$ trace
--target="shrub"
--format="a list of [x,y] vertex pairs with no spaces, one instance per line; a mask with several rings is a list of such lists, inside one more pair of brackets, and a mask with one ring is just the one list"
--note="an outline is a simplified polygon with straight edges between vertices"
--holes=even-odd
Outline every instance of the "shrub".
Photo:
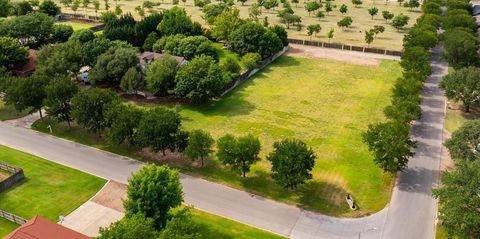
[[242,57],[241,61],[244,67],[248,70],[252,70],[259,66],[262,62],[260,55],[257,53],[247,53]]

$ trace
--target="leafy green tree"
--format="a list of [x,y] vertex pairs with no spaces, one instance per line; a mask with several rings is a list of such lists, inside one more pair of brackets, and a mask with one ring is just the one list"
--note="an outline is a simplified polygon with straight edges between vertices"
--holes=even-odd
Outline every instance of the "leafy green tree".
[[383,33],[385,31],[385,27],[380,25],[374,25],[373,29],[372,30],[375,36],[374,35],[375,39],[379,33]]
[[70,129],[71,125],[70,122],[73,120],[72,115],[72,110],[71,101],[74,96],[79,90],[78,85],[67,77],[63,77],[58,79],[53,80],[47,85],[45,89],[46,97],[44,103],[47,108],[46,109],[47,114],[58,121],[66,121]]
[[365,41],[368,45],[369,47],[372,42],[373,42],[375,33],[373,30],[374,29],[369,29],[371,30],[366,31],[368,30],[365,30]]
[[429,28],[425,27],[414,27],[410,29],[408,34],[404,37],[403,41],[403,45],[405,48],[417,46],[420,46],[426,49],[428,49],[434,46],[438,43],[438,38],[436,30],[430,30]]
[[159,38],[158,34],[155,32],[151,32],[147,37],[142,46],[143,50],[146,51],[151,51],[153,50],[153,46],[155,43]]
[[139,62],[136,49],[130,48],[111,48],[105,53],[101,55],[97,58],[96,65],[90,70],[89,79],[92,83],[98,84],[107,83],[113,85],[119,85],[121,78],[125,75],[126,71],[132,67],[136,66]]
[[32,45],[39,46],[49,41],[52,34],[54,23],[54,18],[45,14],[41,13],[33,13],[25,15],[6,19],[0,22],[0,35],[4,35],[16,38],[20,41],[21,45]]
[[440,4],[439,4],[435,2],[427,2],[423,4],[422,5],[422,9],[425,14],[431,14],[440,15],[441,13],[441,8]]
[[28,58],[28,48],[26,47],[22,47],[16,39],[9,37],[0,37],[0,67],[2,66],[7,67],[11,64],[20,63],[26,62]]
[[146,239],[157,238],[158,234],[155,230],[154,225],[154,220],[146,217],[139,213],[126,217],[122,218],[121,220],[113,223],[108,227],[104,228],[100,228],[99,237],[98,235],[97,239]]
[[274,32],[281,41],[283,45],[284,46],[288,46],[288,34],[284,27],[279,25],[273,25],[268,28],[268,31]]
[[360,0],[352,0],[352,4],[357,8],[364,3]]
[[224,3],[222,3],[218,4],[209,4],[202,8],[203,15],[202,17],[208,24],[212,25],[215,20],[215,18],[221,14],[226,11],[229,11],[229,7]]
[[[179,44],[176,48],[175,52],[171,52],[167,49],[166,51],[169,53],[182,56],[189,60],[193,59],[195,56],[199,56],[203,55],[212,57],[216,62],[218,59],[218,55],[217,51],[210,40],[204,36],[189,36],[180,40]],[[169,44],[168,42],[165,44]]]
[[409,157],[414,155],[412,149],[416,143],[409,138],[410,125],[396,121],[389,121],[387,122],[374,124],[370,124],[367,131],[362,136],[369,149],[373,154],[375,163],[386,172],[395,173],[402,170],[407,167]]
[[382,16],[385,20],[385,22],[389,22],[387,21],[393,19],[394,15],[394,14],[390,12],[385,10],[386,11],[382,11]]
[[262,37],[261,42],[260,40],[259,45],[260,47],[259,52],[262,56],[267,57],[272,55],[282,50],[283,48],[283,44],[279,37],[273,32],[269,30],[267,30]]
[[53,28],[53,31],[51,37],[51,41],[54,42],[64,42],[68,40],[73,33],[73,27],[69,25],[63,24],[55,24]]
[[332,27],[328,33],[327,32],[327,36],[329,40],[329,43],[334,36],[334,30]]
[[289,9],[284,9],[280,11],[279,11],[277,15],[280,19],[280,22],[286,25],[287,29],[290,29],[290,25],[297,25],[301,23],[301,17],[293,13],[293,10]]
[[54,16],[60,13],[60,7],[57,5],[51,0],[44,0],[39,6],[39,12],[44,13],[51,16]]
[[452,134],[452,137],[445,142],[445,145],[448,149],[452,158],[457,161],[479,161],[480,155],[480,120],[472,120],[465,123],[457,130]]
[[338,22],[337,23],[338,26],[342,28],[342,30],[346,30],[344,29],[347,28],[351,25],[353,21],[351,17],[350,16],[346,16],[348,17],[345,17],[341,20]]
[[120,88],[124,91],[129,94],[137,94],[138,91],[143,89],[145,81],[144,80],[142,76],[140,71],[135,66],[130,68],[129,68],[125,74],[122,78],[120,84]]
[[83,66],[82,46],[79,42],[75,41],[68,41],[64,43],[55,44],[51,45],[46,45],[41,48],[37,55],[37,69],[36,71],[53,78],[59,76],[68,76],[75,77],[80,70],[81,66]]
[[120,100],[118,96],[113,92],[109,90],[94,88],[82,91],[81,91],[73,97],[71,102],[72,106],[72,114],[77,123],[82,126],[95,133],[99,136],[104,129],[109,126],[108,121],[105,115],[108,109],[118,104]]
[[328,15],[333,11],[333,7],[331,3],[327,1],[325,4],[325,11],[327,14]]
[[71,10],[75,12],[73,13],[76,14],[78,9],[79,8],[81,3],[80,0],[73,0],[72,4],[70,6]]
[[431,72],[431,66],[429,61],[430,59],[430,54],[428,50],[426,50],[422,47],[410,47],[405,49],[400,64],[405,71],[409,71],[418,72],[422,74],[424,76],[428,76]]
[[177,62],[174,58],[169,55],[165,55],[161,58],[156,60],[148,66],[146,75],[145,79],[147,84],[147,89],[156,95],[166,95],[170,89],[171,91],[175,86],[175,79],[177,68]]
[[253,3],[248,9],[249,13],[249,18],[256,21],[258,20],[258,15],[259,17],[262,13],[261,8],[257,3]]
[[374,16],[378,14],[378,8],[374,7],[370,8],[369,7],[368,11],[371,16],[371,17],[373,21]]
[[142,146],[151,148],[155,152],[162,151],[163,155],[166,156],[166,150],[174,148],[176,141],[178,132],[179,133],[181,122],[179,114],[171,110],[164,107],[156,107],[149,110],[143,114],[136,132],[136,141]]
[[320,12],[317,12],[316,17],[320,19],[325,17],[325,15],[322,11],[318,11]]
[[393,27],[397,29],[399,31],[405,27],[407,25],[410,18],[409,16],[404,15],[401,13],[393,18],[392,23],[391,23]]
[[8,0],[0,0],[0,17],[7,17],[9,14],[10,5],[10,1]]
[[451,30],[445,32],[445,36],[444,45],[445,49],[444,54],[444,58],[448,61],[449,65],[456,69],[459,69],[463,67],[475,66],[479,64],[480,60],[479,55],[476,53],[479,47],[479,43],[476,37],[472,33],[457,29]]
[[342,4],[339,9],[340,13],[342,13],[342,17],[346,12],[347,14],[348,9],[347,5],[343,4]]
[[411,12],[414,8],[418,8],[420,5],[420,4],[418,0],[410,0],[404,4],[404,6],[409,8]]
[[202,238],[200,231],[201,231],[201,227],[199,223],[193,220],[192,216],[191,209],[187,207],[181,209],[174,213],[172,217],[167,223],[165,228],[160,232],[160,236],[156,239],[198,239]]
[[237,171],[241,173],[243,177],[246,177],[246,173],[250,171],[250,167],[256,162],[260,160],[259,156],[260,150],[260,141],[255,137],[251,135],[236,138],[235,136],[228,134],[218,139],[217,144],[218,149],[217,152],[217,158],[224,164],[230,166],[232,170]]
[[441,188],[433,190],[434,196],[438,198],[440,202],[439,211],[439,219],[441,219],[446,230],[449,238],[480,238],[480,219],[478,209],[480,202],[480,198],[478,186],[480,183],[480,160],[476,160],[472,162],[457,162],[456,169],[452,172],[443,172]]
[[271,162],[272,166],[272,177],[276,182],[284,187],[294,190],[298,184],[303,184],[308,179],[312,178],[311,170],[313,169],[316,157],[312,149],[309,147],[302,141],[295,139],[286,139],[273,143],[274,151],[267,156],[267,160]]
[[176,75],[175,80],[176,84],[175,89],[175,94],[188,99],[195,103],[203,103],[209,100],[217,97],[221,94],[225,83],[222,74],[221,68],[211,57],[202,55],[193,59],[180,67]]
[[470,106],[474,104],[480,103],[480,83],[478,79],[480,79],[480,68],[472,67],[458,69],[450,73],[441,80],[440,86],[445,90],[445,94],[449,99],[462,102],[466,113],[470,111]]
[[212,35],[219,40],[228,40],[232,32],[244,23],[244,20],[240,17],[238,9],[235,8],[228,11],[223,12],[214,19],[212,29]]
[[184,153],[187,158],[191,160],[195,160],[200,159],[202,168],[204,165],[204,159],[208,158],[213,152],[214,141],[212,137],[209,133],[202,130],[195,130],[191,132],[190,131],[189,136],[188,145],[185,150]]
[[49,82],[49,78],[39,74],[35,74],[29,77],[22,79],[14,80],[10,83],[6,91],[6,97],[4,98],[6,105],[13,105],[18,112],[29,109],[29,113],[34,113],[32,112],[38,111],[42,120],[43,116],[41,110],[44,105],[44,100],[46,96],[45,91],[45,87]]
[[169,168],[166,166],[158,166],[151,164],[143,167],[131,176],[129,183],[127,194],[127,198],[124,202],[127,217],[140,213],[144,215],[145,217],[153,219],[153,227],[158,230],[162,229],[167,225],[168,212],[173,208],[180,206],[183,200],[183,194],[178,172]]
[[85,43],[94,39],[95,37],[95,35],[93,31],[89,29],[82,29],[74,32],[71,36],[69,40],[75,41],[79,41],[81,43]]
[[97,0],[93,0],[93,2],[92,2],[94,6],[95,16],[97,17],[99,9],[100,9],[100,2]]
[[243,55],[249,52],[256,52],[260,53],[259,50],[259,42],[261,42],[264,34],[265,34],[266,30],[261,24],[253,22],[247,22],[236,29],[232,32],[229,38],[229,45],[231,50],[241,55]]
[[307,33],[310,37],[310,39],[312,35],[315,35],[315,37],[317,33],[318,34],[321,30],[321,28],[320,24],[312,24],[307,27],[308,32]]
[[295,6],[296,8],[299,2],[299,0],[291,0],[291,2],[295,4]]
[[166,35],[170,35],[181,34],[189,36],[196,35],[202,35],[202,30],[201,26],[197,23],[192,22],[192,21],[183,8],[179,8],[175,6],[172,8],[163,12],[163,18],[159,25],[158,25],[157,29],[161,34]]
[[252,70],[256,68],[261,65],[262,61],[261,56],[257,53],[246,53],[241,59],[241,61],[244,67],[248,70]]
[[305,4],[305,8],[307,11],[310,17],[311,12],[317,11],[321,7],[319,3],[315,1],[310,1]]
[[13,9],[14,11],[16,16],[19,16],[26,15],[33,12],[33,8],[30,2],[24,0],[22,1],[17,2],[13,5]]
[[105,117],[110,127],[107,133],[107,137],[108,141],[116,145],[120,145],[126,143],[128,147],[135,143],[135,133],[143,114],[143,110],[131,104],[116,104],[109,108],[108,108],[105,114]]
[[456,14],[458,15],[452,15],[444,16],[442,19],[444,29],[447,30],[462,27],[460,28],[464,28],[472,30],[472,32],[476,32],[477,30],[477,25],[475,20],[476,19],[469,15],[460,14]]

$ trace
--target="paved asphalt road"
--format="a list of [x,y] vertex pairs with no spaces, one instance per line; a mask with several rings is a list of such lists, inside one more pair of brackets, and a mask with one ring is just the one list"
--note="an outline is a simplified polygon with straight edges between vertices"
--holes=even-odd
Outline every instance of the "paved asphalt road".
[[[431,188],[438,180],[444,109],[443,93],[437,87],[438,80],[446,73],[446,65],[440,61],[440,48],[436,48],[432,62],[434,74],[428,80],[423,94],[424,100],[422,104],[423,114],[422,119],[415,123],[412,133],[419,142],[415,157],[411,159],[408,169],[399,175],[390,205],[381,211],[369,217],[354,219],[334,218],[302,210],[292,206],[279,203],[225,186],[182,174],[181,179],[185,195],[185,203],[193,205],[197,208],[266,230],[292,238],[303,239],[355,239],[360,238],[383,239],[432,239],[434,234],[434,223],[436,208],[435,200],[431,196]],[[33,154],[52,161],[90,173],[104,178],[126,183],[131,174],[144,165],[140,162],[120,156],[23,128],[11,126],[0,121],[0,144]]]

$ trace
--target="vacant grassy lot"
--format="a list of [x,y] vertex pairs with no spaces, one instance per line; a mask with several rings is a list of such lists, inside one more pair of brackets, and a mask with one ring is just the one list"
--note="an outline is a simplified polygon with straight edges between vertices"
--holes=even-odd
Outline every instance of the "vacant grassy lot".
[[0,121],[8,120],[13,119],[19,118],[23,117],[27,115],[27,111],[22,112],[18,113],[14,108],[13,106],[9,105],[5,105],[5,104],[0,98]]
[[[369,30],[375,25],[385,25],[386,31],[378,36],[370,46],[375,47],[396,50],[402,49],[402,42],[403,36],[406,31],[399,32],[382,18],[381,12],[385,10],[389,11],[397,15],[401,13],[410,16],[409,26],[411,26],[420,15],[420,11],[409,11],[409,9],[399,6],[398,2],[393,0],[386,1],[380,0],[369,0],[363,1],[363,5],[357,8],[354,7],[350,0],[338,0],[331,3],[335,6],[330,14],[321,19],[316,18],[313,12],[310,17],[304,6],[306,1],[302,1],[296,6],[292,4],[293,9],[297,15],[301,16],[302,23],[304,27],[299,31],[294,27],[289,28],[289,35],[291,38],[304,39],[311,39],[307,34],[306,26],[313,24],[320,24],[322,29],[320,33],[312,39],[328,42],[326,35],[329,30],[333,28],[335,32],[332,42],[336,42],[355,45],[364,46],[368,45],[364,42],[365,35],[365,30]],[[195,7],[192,0],[187,0],[185,5],[181,1],[179,6],[185,8],[192,18],[200,23],[205,24],[205,22],[202,18],[203,13],[199,7]],[[339,11],[339,7],[343,4],[348,5],[348,11],[344,16],[351,16],[353,20],[352,26],[348,29],[344,31],[336,24],[344,17]],[[277,16],[277,10],[281,9],[282,5],[280,2],[278,8],[267,10],[263,9],[262,14],[259,18],[261,23],[266,16],[270,24],[280,24],[280,20]],[[137,0],[119,0],[118,3],[122,8],[124,12],[131,12],[134,16],[139,17],[135,11],[135,7],[142,5],[143,1]],[[235,7],[240,9],[241,16],[247,18],[249,15],[248,8],[257,0],[249,0],[242,6],[240,2],[235,1]],[[153,0],[162,4],[153,10],[167,9],[173,7],[171,0]],[[379,9],[378,14],[372,19],[368,12],[370,7],[375,7]],[[87,10],[87,15],[95,15],[92,3]],[[63,12],[74,13],[70,8],[61,7]],[[84,8],[79,8],[78,13],[84,14]],[[100,12],[104,11],[104,5],[102,1]],[[115,4],[111,3],[113,10]],[[58,4],[61,0],[55,0]],[[219,2],[212,1],[214,4]]]
[[218,239],[279,239],[285,238],[253,227],[252,227],[221,217],[208,213],[198,210],[193,210],[194,220],[203,225],[204,225],[201,230],[201,234],[203,239],[209,239],[213,238]]
[[57,23],[59,24],[63,24],[72,26],[73,30],[75,31],[84,29],[88,29],[95,26],[99,25],[99,23],[90,23],[86,22],[72,21],[61,21]]
[[[40,215],[53,221],[57,221],[60,215],[67,215],[86,201],[96,193],[104,184],[105,180],[87,174],[19,151],[0,145],[0,161],[13,165],[24,169],[26,179],[8,190],[0,193],[0,209],[2,209],[22,217],[29,219],[36,215]],[[6,223],[0,221],[1,230]],[[9,229],[13,229],[11,225]]]
[[[168,162],[173,166],[180,167],[182,171],[200,176],[277,200],[331,215],[348,216],[364,215],[382,209],[389,200],[393,176],[385,174],[375,165],[366,147],[361,141],[361,134],[369,123],[383,120],[382,110],[389,102],[390,89],[394,81],[400,74],[401,69],[397,62],[382,60],[379,66],[363,66],[328,60],[299,58],[284,56],[262,71],[255,77],[217,102],[205,106],[182,105],[176,106],[183,118],[183,124],[186,129],[203,129],[209,131],[216,139],[226,133],[239,135],[250,134],[258,136],[262,143],[262,159],[271,151],[273,142],[288,137],[295,137],[306,141],[315,151],[318,158],[313,173],[314,179],[294,191],[286,190],[275,184],[269,176],[269,164],[265,159],[255,165],[245,179],[223,167],[215,160],[209,160],[204,168],[200,168],[186,161]],[[113,146],[78,127],[69,130],[65,124],[56,124],[50,121],[37,121],[33,128],[47,133],[46,125],[51,124],[55,135],[117,153],[140,159],[146,159],[135,149],[128,149],[123,146]],[[360,211],[350,212],[344,200],[346,193],[351,193],[360,207]]]

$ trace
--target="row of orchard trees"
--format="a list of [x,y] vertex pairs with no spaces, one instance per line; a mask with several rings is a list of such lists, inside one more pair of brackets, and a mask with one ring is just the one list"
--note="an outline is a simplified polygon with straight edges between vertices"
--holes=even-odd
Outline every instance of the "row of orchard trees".
[[[442,186],[434,191],[434,195],[440,199],[439,216],[447,232],[449,238],[480,238],[480,193],[479,189],[480,181],[480,157],[479,153],[480,137],[480,121],[476,120],[466,123],[452,134],[451,138],[447,140],[445,144],[456,167],[450,172],[445,172],[442,176]],[[450,100],[462,103],[465,113],[469,112],[471,108],[480,105],[480,59],[478,54],[479,46],[476,21],[472,16],[472,7],[468,0],[446,1],[447,10],[442,20],[445,31],[443,35],[445,49],[444,56],[453,70],[441,80],[440,86],[445,90],[445,94]]]
[[403,76],[396,81],[393,88],[391,104],[384,109],[384,113],[388,121],[369,125],[368,129],[363,135],[363,139],[374,156],[374,162],[386,172],[395,173],[406,168],[409,159],[413,154],[413,149],[415,142],[411,140],[409,134],[412,121],[421,117],[421,98],[422,84],[431,72],[429,48],[434,46],[438,43],[437,29],[440,25],[440,6],[435,0],[430,0],[422,5],[424,13],[417,21],[404,38],[404,52],[400,63],[403,69]]

